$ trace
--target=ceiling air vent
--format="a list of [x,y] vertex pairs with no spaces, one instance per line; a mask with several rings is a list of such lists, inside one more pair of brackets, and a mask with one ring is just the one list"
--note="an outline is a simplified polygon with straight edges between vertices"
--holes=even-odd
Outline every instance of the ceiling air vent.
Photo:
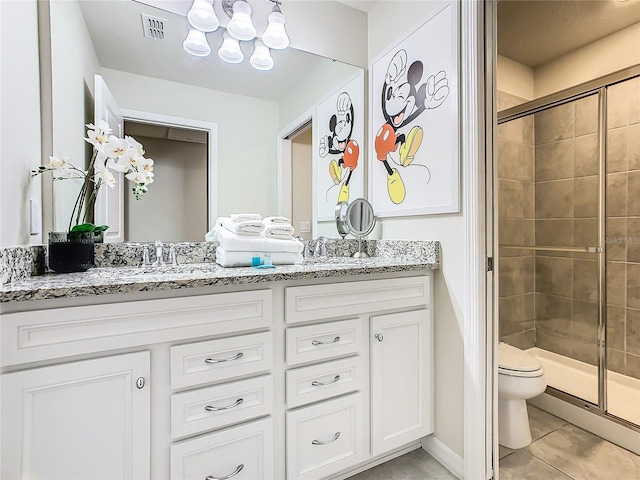
[[164,40],[165,36],[164,32],[164,28],[167,21],[164,19],[144,14],[141,14],[143,24],[144,36],[150,38],[157,40]]

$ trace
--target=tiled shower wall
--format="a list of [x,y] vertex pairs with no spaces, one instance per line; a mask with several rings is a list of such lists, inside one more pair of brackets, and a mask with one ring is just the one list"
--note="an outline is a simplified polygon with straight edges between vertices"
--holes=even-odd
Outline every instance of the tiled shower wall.
[[607,235],[606,239],[607,257],[607,352],[609,369],[640,379],[640,78],[636,78],[608,88],[607,143],[608,162],[607,167]]
[[[503,124],[498,127],[498,183],[499,239],[501,245],[534,245],[534,168],[533,117],[528,117]],[[501,247],[499,253],[499,312],[500,340],[523,349],[533,347],[535,343],[534,320],[534,251]],[[498,92],[498,111],[503,110],[525,102],[527,100],[502,92]]]
[[[530,251],[503,247],[509,245],[565,246],[597,246],[598,138],[598,103],[596,95],[539,113],[534,116],[498,126],[499,222],[500,248],[500,340],[524,349],[535,346],[595,365],[597,361],[597,259],[595,254],[551,251]],[[610,87],[608,96],[607,179],[607,336],[609,369],[640,379],[640,78]],[[498,91],[498,111],[523,103],[522,99]]]

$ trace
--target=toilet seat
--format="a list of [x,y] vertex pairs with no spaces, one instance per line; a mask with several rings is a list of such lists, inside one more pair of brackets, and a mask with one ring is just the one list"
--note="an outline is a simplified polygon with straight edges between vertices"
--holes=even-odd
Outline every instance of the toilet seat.
[[505,343],[498,344],[498,373],[502,375],[517,377],[541,377],[544,373],[542,366],[536,358],[529,354],[519,349]]

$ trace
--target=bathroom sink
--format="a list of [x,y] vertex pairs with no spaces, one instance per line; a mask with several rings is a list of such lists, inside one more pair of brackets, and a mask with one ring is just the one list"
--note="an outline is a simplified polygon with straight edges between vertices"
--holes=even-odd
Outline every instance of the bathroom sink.
[[304,259],[303,265],[363,265],[376,259],[374,258],[364,258],[342,257],[310,257]]

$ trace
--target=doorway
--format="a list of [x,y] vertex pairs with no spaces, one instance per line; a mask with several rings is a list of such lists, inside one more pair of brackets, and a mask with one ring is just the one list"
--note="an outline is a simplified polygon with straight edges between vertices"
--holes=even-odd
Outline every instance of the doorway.
[[125,242],[151,242],[157,240],[169,242],[202,241],[208,230],[207,194],[208,190],[208,136],[207,131],[124,120],[124,133],[131,136],[144,145],[146,157],[154,159],[154,181],[142,200],[136,200],[131,189],[127,189],[124,198],[124,228]]
[[310,240],[313,238],[312,225],[312,211],[313,205],[312,189],[313,167],[312,143],[313,133],[312,125],[310,123],[290,137],[291,145],[291,221],[298,234],[305,240]]

